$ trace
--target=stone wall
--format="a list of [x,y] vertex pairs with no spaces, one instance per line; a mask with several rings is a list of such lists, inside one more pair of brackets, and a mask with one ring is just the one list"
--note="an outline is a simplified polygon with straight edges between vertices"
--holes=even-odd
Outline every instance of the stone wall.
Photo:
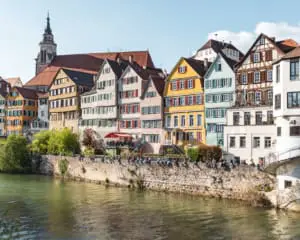
[[[252,167],[246,166],[236,168],[230,171],[226,171],[222,169],[212,169],[201,165],[197,166],[191,163],[186,167],[182,166],[178,167],[175,166],[171,167],[155,165],[130,165],[124,162],[121,164],[117,163],[111,163],[93,162],[89,160],[79,161],[78,158],[66,157],[68,161],[68,170],[65,176],[72,179],[88,181],[104,184],[114,184],[119,186],[140,187],[160,191],[184,193],[217,197],[242,200],[248,201],[256,205],[270,205],[270,202],[265,191],[258,190],[265,186],[269,189],[274,189],[275,182],[273,177]],[[39,171],[43,174],[60,176],[59,164],[61,156],[43,156]]]

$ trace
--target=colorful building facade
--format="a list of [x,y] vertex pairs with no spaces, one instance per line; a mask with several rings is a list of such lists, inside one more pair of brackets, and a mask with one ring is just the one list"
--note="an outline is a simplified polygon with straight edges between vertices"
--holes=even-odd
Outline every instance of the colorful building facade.
[[210,145],[218,145],[223,147],[224,143],[224,126],[226,123],[226,119],[227,109],[233,105],[235,101],[235,77],[234,66],[237,62],[233,60],[226,57],[223,53],[219,53],[214,61],[211,65],[205,76],[204,84],[205,100],[205,105],[206,139],[206,143]]
[[38,99],[37,92],[34,90],[23,88],[17,87],[13,87],[7,96],[7,101],[6,124],[6,136],[13,134],[21,135],[25,134],[30,129],[30,125],[32,121],[37,117],[38,109]]
[[93,85],[93,75],[86,73],[71,70],[67,69],[61,69],[56,76],[50,88],[49,93],[49,112],[50,116],[49,129],[58,129],[67,128],[71,129],[73,133],[79,134],[79,121],[81,117],[80,99],[80,95],[85,92],[90,90]]
[[181,58],[173,69],[169,76],[167,78],[165,83],[164,96],[165,106],[164,110],[166,137],[166,144],[184,145],[189,144],[195,144],[206,143],[205,129],[204,94],[204,76],[210,64],[209,62],[185,58]]

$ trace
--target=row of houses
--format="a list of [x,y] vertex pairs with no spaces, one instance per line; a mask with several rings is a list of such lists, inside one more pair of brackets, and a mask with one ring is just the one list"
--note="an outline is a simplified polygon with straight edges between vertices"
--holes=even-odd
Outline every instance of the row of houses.
[[290,149],[295,153],[299,144],[300,130],[299,114],[300,100],[299,70],[300,48],[295,40],[289,39],[279,41],[264,34],[260,34],[245,55],[231,43],[209,39],[193,56],[180,58],[175,64],[169,74],[155,67],[149,51],[118,52],[63,55],[56,55],[56,45],[50,25],[50,19],[47,17],[47,23],[36,61],[36,75],[22,87],[10,87],[3,96],[0,106],[0,131],[3,135],[18,134],[32,134],[43,129],[56,129],[68,127],[81,137],[86,129],[92,129],[99,139],[104,139],[110,136],[133,139],[146,145],[144,152],[160,153],[162,146],[181,146],[205,144],[222,146],[224,152],[224,156],[257,163],[273,158],[281,158],[292,155]]

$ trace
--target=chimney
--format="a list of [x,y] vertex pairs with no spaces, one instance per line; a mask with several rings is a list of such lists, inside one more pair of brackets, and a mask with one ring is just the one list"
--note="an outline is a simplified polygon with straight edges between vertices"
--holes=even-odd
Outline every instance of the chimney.
[[143,69],[146,70],[147,68],[147,66],[143,66]]
[[129,55],[129,62],[132,63],[133,61],[133,56],[131,55]]
[[208,58],[204,58],[204,68],[207,69],[208,69]]

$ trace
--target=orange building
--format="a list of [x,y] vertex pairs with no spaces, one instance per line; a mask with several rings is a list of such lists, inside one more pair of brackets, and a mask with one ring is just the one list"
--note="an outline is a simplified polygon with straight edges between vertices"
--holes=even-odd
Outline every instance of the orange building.
[[10,91],[7,97],[7,109],[6,120],[7,124],[6,126],[7,136],[12,134],[23,135],[28,129],[29,131],[31,121],[36,118],[38,110],[38,99],[37,92],[34,90],[18,87],[13,87]]

